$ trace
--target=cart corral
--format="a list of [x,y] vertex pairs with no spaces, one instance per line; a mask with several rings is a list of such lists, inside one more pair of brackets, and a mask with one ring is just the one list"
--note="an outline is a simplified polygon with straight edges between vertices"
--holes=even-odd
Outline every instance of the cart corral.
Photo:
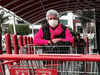
[[[82,54],[77,54],[77,47],[75,47],[72,45],[61,45],[47,46],[43,46],[33,45],[33,43],[31,42],[33,39],[29,37],[23,36],[19,36],[19,40],[17,43],[17,35],[15,35],[14,33],[13,38],[14,54],[12,54],[12,51],[10,47],[11,47],[10,36],[11,35],[7,34],[5,36],[6,46],[6,50],[7,54],[4,54],[0,55],[0,62],[1,66],[0,67],[0,71],[1,75],[7,75],[5,71],[4,65],[7,65],[8,69],[9,75],[77,75],[86,74],[93,75],[91,74],[98,75],[99,75],[99,66],[98,66],[100,61],[100,57],[97,53],[92,55],[91,56],[88,52],[88,43],[86,43],[86,47],[84,47],[84,55]],[[18,51],[18,43],[20,47],[20,54]],[[86,38],[86,42],[88,42],[88,38]]]

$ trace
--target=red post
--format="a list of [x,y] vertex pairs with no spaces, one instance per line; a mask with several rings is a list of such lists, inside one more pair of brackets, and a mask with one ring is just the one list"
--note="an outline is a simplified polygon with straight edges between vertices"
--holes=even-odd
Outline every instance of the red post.
[[18,47],[17,36],[15,33],[12,37],[13,38],[13,42],[14,50],[14,54],[19,54],[18,49]]
[[23,46],[23,38],[21,34],[19,37],[19,41],[20,53],[21,55],[21,46]]
[[11,39],[10,34],[6,33],[8,34],[5,34],[5,38],[6,46],[6,53],[8,54],[12,54],[11,47]]
[[89,53],[89,49],[88,42],[88,37],[86,37],[86,53]]
[[75,37],[73,37],[74,42],[75,41]]
[[2,46],[1,41],[2,43],[2,37],[0,33],[0,54],[2,54]]
[[[28,35],[27,40],[27,44],[30,44],[30,37]],[[30,50],[32,49],[28,48],[28,53],[30,54],[31,51]]]
[[27,44],[30,44],[30,37],[28,35],[27,40]]
[[[27,44],[27,37],[25,35],[23,38],[23,43],[25,47]],[[28,48],[26,48],[27,52],[26,54],[28,54]]]
[[24,46],[27,45],[27,37],[25,36],[23,36],[23,42]]
[[34,38],[30,37],[30,44],[33,44],[33,39]]
[[[34,38],[30,37],[30,44],[33,44],[33,39]],[[34,49],[35,48],[31,47],[31,54],[34,54]]]
[[[10,34],[6,33],[8,34],[5,34],[5,38],[6,46],[6,53],[8,54],[12,54],[11,45],[11,39]],[[8,67],[11,65],[13,64],[8,64]]]

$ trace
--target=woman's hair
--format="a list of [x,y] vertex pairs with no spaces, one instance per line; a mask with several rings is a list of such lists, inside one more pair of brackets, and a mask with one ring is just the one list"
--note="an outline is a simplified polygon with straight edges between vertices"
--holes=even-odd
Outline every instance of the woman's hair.
[[51,15],[55,15],[59,20],[60,15],[59,14],[56,10],[50,9],[52,10],[48,10],[46,14],[46,20],[48,20],[48,17]]

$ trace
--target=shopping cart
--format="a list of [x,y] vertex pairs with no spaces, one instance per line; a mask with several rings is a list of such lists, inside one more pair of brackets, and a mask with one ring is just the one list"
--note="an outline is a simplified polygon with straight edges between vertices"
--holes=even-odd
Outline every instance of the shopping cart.
[[[74,47],[73,49],[72,45],[56,45],[58,44],[54,45],[47,45],[41,46],[30,44],[29,44],[25,46],[20,47],[22,48],[21,51],[22,49],[21,53],[24,54],[44,54],[42,55],[47,54],[45,55],[54,54],[60,54],[64,55],[69,54],[73,54],[74,52]],[[41,61],[41,62],[36,64],[36,65],[39,64],[37,65],[42,64],[43,65],[48,64],[52,64],[50,63],[54,64],[52,65],[57,64],[57,61],[51,61],[53,62],[49,61]],[[39,61],[35,61],[34,63],[38,62]]]
[[[62,60],[61,62],[55,61],[32,61],[36,64],[34,65],[43,65],[40,67],[44,67],[48,68],[49,67],[51,69],[57,69],[58,74],[60,75],[60,74],[61,73],[61,74],[62,75],[66,75],[66,70],[65,73],[64,72],[65,68],[64,70],[65,65],[67,65],[67,69],[68,73],[69,74],[73,72],[74,73],[80,74],[81,73],[82,74],[86,72],[87,66],[88,64],[88,70],[91,69],[91,72],[96,70],[94,67],[94,70],[92,70],[93,66],[94,63],[78,61],[77,62],[71,61],[63,62]],[[45,55],[45,56],[48,55],[53,56],[53,54],[56,54],[56,56],[60,54],[63,56],[66,56],[68,54],[75,54],[75,50],[72,45],[56,45],[52,46],[54,45],[46,46],[39,46],[29,45],[24,46],[26,47],[22,47],[22,54],[33,54],[31,53],[38,54],[42,54],[42,56]],[[84,54],[86,54],[86,47],[84,47]],[[62,74],[61,71],[63,65],[63,72],[65,74]],[[97,64],[98,63],[95,63],[95,68]],[[60,68],[57,67],[60,65]],[[76,68],[77,70],[78,71],[75,70]],[[77,46],[76,49],[77,51]],[[89,73],[88,71],[87,73]]]
[[[90,59],[86,60],[85,58],[84,60],[84,55],[80,54],[74,54],[74,48],[70,45],[65,45],[57,46],[59,45],[51,46],[41,46],[33,45],[29,44],[31,45],[22,46],[21,50],[22,50],[20,55],[18,56],[15,55],[9,56],[14,59],[10,59],[8,54],[7,59],[11,60],[15,60],[19,61],[9,66],[8,65],[9,72],[10,70],[10,75],[76,75],[89,74],[93,75],[92,74],[96,75],[95,74],[99,75],[98,67],[98,63],[96,62],[87,62],[91,60]],[[0,75],[5,75],[2,68],[3,67],[1,62],[1,69],[2,69],[1,72],[2,74]],[[1,54],[0,57],[1,59]],[[85,56],[86,57],[89,55]]]
[[86,51],[86,47],[85,46],[81,47],[74,46],[76,47],[73,49],[75,49],[75,53],[78,54],[84,54],[85,55],[89,53]]
[[31,44],[27,44],[29,45],[23,46],[21,48],[21,53],[24,54],[70,54],[68,53],[73,54],[74,54],[74,49],[72,45],[48,45],[40,46]]
[[[21,62],[17,64],[14,64],[9,67],[10,75],[80,75],[84,74],[93,75],[93,74],[95,75],[99,75],[98,66],[98,62],[94,62],[96,61],[100,61],[100,55],[90,55],[74,54],[49,54],[50,55],[46,54],[28,54],[23,55],[19,54],[21,55],[0,55],[0,59],[3,60],[18,60]],[[44,61],[49,61],[50,63],[43,64],[42,62]],[[82,64],[83,61],[84,65],[83,63],[84,67],[81,67],[83,66],[79,64]],[[57,61],[57,63],[52,63],[56,61]],[[2,73],[4,72],[2,68],[2,72]],[[1,67],[2,67],[2,63],[1,62]],[[91,61],[93,62],[88,62]],[[3,75],[5,75],[4,73]]]

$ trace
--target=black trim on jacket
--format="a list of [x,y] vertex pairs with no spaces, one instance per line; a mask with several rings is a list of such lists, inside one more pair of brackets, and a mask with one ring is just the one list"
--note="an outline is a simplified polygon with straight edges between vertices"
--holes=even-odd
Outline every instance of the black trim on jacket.
[[[49,28],[49,24],[47,22],[46,24],[42,26],[43,35],[43,39],[47,40],[51,40],[50,32]],[[62,35],[60,35],[55,38],[65,38],[65,36],[66,26],[65,26],[61,24],[63,31],[61,34]]]

